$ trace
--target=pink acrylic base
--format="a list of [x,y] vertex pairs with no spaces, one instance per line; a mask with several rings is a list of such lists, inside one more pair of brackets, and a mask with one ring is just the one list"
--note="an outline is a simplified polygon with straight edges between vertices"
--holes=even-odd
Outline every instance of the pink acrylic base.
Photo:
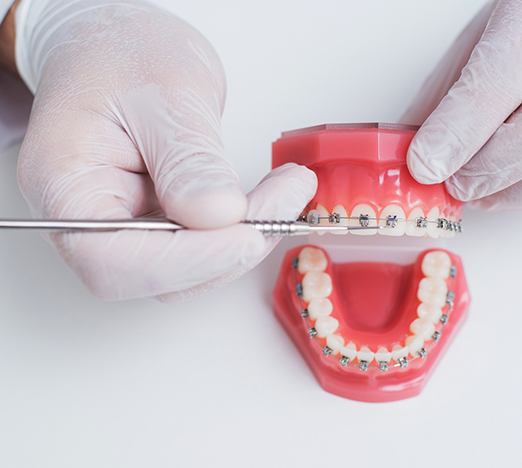
[[454,308],[439,340],[431,350],[426,358],[412,360],[407,368],[392,369],[386,373],[374,368],[364,373],[355,369],[346,370],[330,357],[324,356],[318,343],[309,337],[306,324],[300,314],[299,302],[295,294],[295,285],[292,279],[292,259],[296,257],[303,246],[288,251],[283,263],[273,294],[273,302],[275,314],[307,362],[321,386],[328,392],[350,399],[368,402],[386,402],[412,397],[420,393],[439,360],[465,319],[470,301],[468,289],[460,258],[451,254],[458,271],[455,291],[456,297]]

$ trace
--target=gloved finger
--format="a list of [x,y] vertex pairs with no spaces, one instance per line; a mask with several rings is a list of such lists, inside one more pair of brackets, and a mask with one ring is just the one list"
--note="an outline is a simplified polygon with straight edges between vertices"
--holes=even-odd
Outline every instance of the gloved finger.
[[456,198],[465,201],[476,200],[503,190],[522,180],[522,160],[520,156],[520,148],[522,144],[522,112],[517,111],[501,126],[475,156],[452,176],[448,180],[446,184],[449,192]]
[[168,217],[186,226],[194,228],[216,228],[236,223],[245,217],[247,203],[246,196],[240,186],[238,177],[230,164],[225,160],[220,128],[220,120],[225,97],[225,79],[221,63],[209,43],[194,29],[180,21],[178,30],[170,33],[168,48],[173,51],[168,63],[162,62],[154,74],[166,83],[161,90],[156,87],[142,87],[129,90],[120,100],[123,124],[135,142],[144,159],[155,185],[160,204]]
[[470,204],[472,207],[490,211],[495,210],[515,210],[520,211],[522,204],[522,182],[518,182],[501,191],[472,202]]
[[481,39],[474,49],[469,60],[460,77],[432,114],[427,119],[413,140],[408,152],[408,166],[412,174],[419,182],[429,184],[443,182],[471,159],[493,134],[496,130],[520,104],[522,97],[522,68],[516,65],[522,62],[522,48],[519,41],[522,36],[522,2],[515,0],[501,0],[497,4]]
[[[292,220],[296,219],[316,192],[317,186],[317,178],[315,174],[305,167],[290,163],[279,167],[270,172],[248,195],[249,204],[247,212],[247,219],[273,219]],[[265,247],[262,252],[240,267],[227,272],[204,284],[188,290],[180,291],[158,297],[160,301],[169,302],[185,299],[219,287],[238,278],[254,267],[266,257],[281,239],[273,238],[267,238]]]

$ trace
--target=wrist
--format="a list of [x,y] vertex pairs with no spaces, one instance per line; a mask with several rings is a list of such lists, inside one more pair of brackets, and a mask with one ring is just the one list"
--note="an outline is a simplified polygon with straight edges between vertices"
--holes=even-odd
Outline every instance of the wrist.
[[19,0],[15,0],[3,21],[0,24],[0,67],[16,75],[18,74],[16,65],[15,52],[16,31],[15,28],[15,15]]

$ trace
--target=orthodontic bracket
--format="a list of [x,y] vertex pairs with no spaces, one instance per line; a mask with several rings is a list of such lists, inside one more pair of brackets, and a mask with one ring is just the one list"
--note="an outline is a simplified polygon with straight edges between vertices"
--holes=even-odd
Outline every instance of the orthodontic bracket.
[[333,352],[333,350],[327,346],[324,346],[322,349],[323,354],[326,356],[330,356]]
[[386,223],[386,227],[393,228],[395,228],[396,227],[398,223],[398,219],[397,215],[388,215],[385,222]]
[[346,356],[341,356],[340,360],[339,358],[339,363],[342,367],[346,367],[350,362],[350,358]]

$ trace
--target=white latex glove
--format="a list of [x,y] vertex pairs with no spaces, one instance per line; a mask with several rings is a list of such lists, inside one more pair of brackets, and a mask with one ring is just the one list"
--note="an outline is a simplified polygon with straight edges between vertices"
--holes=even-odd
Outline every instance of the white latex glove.
[[522,112],[519,108],[522,101],[522,2],[518,0],[501,0],[496,5],[483,32],[459,78],[422,126],[411,144],[408,154],[408,165],[413,175],[419,182],[430,184],[445,181],[450,193],[461,201],[478,200],[477,205],[488,208],[522,208]]
[[17,13],[17,59],[20,73],[35,96],[34,106],[19,160],[19,182],[26,199],[38,214],[51,218],[88,218],[93,219],[138,217],[158,212],[189,227],[206,229],[174,233],[156,232],[81,233],[52,235],[52,239],[61,255],[95,295],[108,299],[123,299],[151,296],[167,299],[198,293],[235,278],[257,264],[275,245],[249,226],[236,224],[242,219],[295,219],[316,191],[316,176],[308,169],[295,165],[287,165],[272,172],[246,197],[240,188],[237,175],[225,160],[220,133],[220,119],[225,99],[225,76],[216,53],[200,33],[178,18],[150,4],[137,0],[23,0]]

